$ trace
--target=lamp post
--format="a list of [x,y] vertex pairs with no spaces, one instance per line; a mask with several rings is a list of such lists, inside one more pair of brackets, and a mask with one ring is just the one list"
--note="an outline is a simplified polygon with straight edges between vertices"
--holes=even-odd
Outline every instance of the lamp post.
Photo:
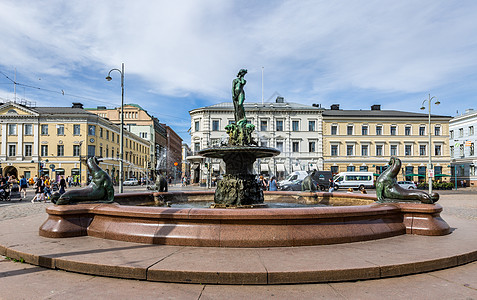
[[424,100],[423,101],[420,109],[422,110],[426,109],[425,108],[424,104],[427,100],[428,104],[428,127],[429,147],[428,152],[429,156],[428,161],[428,169],[429,187],[429,194],[433,193],[432,192],[432,177],[430,176],[429,170],[431,170],[432,166],[431,139],[431,101],[436,98],[436,102],[433,104],[439,105],[440,103],[438,99],[435,96],[431,97],[429,93],[429,98]]
[[115,68],[110,70],[107,77],[106,78],[107,81],[111,81],[112,79],[110,75],[112,71],[118,71],[121,75],[121,106],[120,121],[121,125],[120,130],[120,155],[119,160],[120,158],[119,171],[119,193],[123,193],[123,157],[124,143],[123,145],[124,137],[124,109],[123,111],[124,103],[124,63],[122,63],[122,69],[120,70]]

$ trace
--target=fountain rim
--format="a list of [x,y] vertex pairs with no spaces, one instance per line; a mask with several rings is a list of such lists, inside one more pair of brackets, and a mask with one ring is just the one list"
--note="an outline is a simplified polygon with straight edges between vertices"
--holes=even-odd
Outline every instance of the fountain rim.
[[218,146],[216,147],[210,147],[199,151],[198,154],[205,157],[216,158],[223,158],[225,155],[233,153],[247,154],[252,153],[254,154],[255,158],[263,158],[276,156],[282,153],[277,149],[269,147],[257,146]]

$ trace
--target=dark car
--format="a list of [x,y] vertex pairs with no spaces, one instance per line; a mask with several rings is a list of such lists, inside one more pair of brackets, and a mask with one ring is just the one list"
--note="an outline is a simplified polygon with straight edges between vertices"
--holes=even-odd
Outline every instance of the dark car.
[[301,191],[302,189],[302,184],[303,180],[294,180],[290,183],[286,184],[280,186],[280,190],[285,191]]

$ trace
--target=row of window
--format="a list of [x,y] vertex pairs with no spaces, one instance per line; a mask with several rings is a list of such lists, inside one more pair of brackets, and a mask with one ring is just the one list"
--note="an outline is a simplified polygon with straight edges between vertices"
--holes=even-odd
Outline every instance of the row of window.
[[[347,135],[358,135],[355,131],[355,125],[347,125]],[[398,125],[390,125],[390,129],[389,134],[394,136],[398,135]],[[369,125],[361,125],[361,135],[370,135]],[[376,125],[374,130],[375,135],[383,135],[383,125]],[[404,128],[404,135],[408,136],[412,135],[412,126],[407,124]],[[426,136],[426,125],[419,125],[419,136]],[[434,130],[434,136],[441,136],[441,125],[435,125]],[[338,135],[338,125],[334,123],[331,127],[331,135]]]
[[[463,157],[465,156],[465,144],[460,144],[459,147],[459,151],[458,156]],[[470,145],[468,145],[469,149],[469,156],[474,156],[475,154],[475,148],[474,143],[470,143]],[[457,153],[455,152],[455,148],[454,146],[450,146],[450,157],[454,157]]]
[[[259,131],[268,131],[269,129],[269,124],[268,120],[260,120]],[[275,126],[274,131],[284,131],[284,121],[282,120],[276,120],[275,122]],[[291,130],[294,131],[300,131],[300,121],[298,120],[292,120],[291,126]],[[220,125],[220,121],[218,120],[212,120],[212,131],[219,131],[221,130]],[[316,121],[312,120],[314,121],[308,121],[308,131],[316,131]],[[195,131],[200,131],[200,121],[195,121],[194,126]],[[234,123],[234,121],[233,120],[229,120],[229,124]],[[250,120],[248,120],[248,123],[250,123]]]
[[[418,166],[418,174],[422,175],[426,175],[426,171],[427,167],[425,166]],[[415,174],[414,171],[414,167],[412,166],[406,166],[405,169],[405,174]],[[376,166],[376,174],[381,174],[388,167],[386,166]],[[434,174],[436,175],[438,174],[442,174],[442,166],[434,166]],[[339,173],[339,167],[337,166],[331,166],[331,171],[334,175],[335,174]],[[351,172],[356,171],[356,166],[347,166],[347,170],[345,171]],[[368,166],[359,166],[359,171],[363,172],[367,172],[368,170]],[[411,181],[413,180],[413,176],[406,176],[406,180]]]
[[[474,126],[469,126],[467,132],[467,136],[471,136],[475,134],[474,130]],[[464,137],[464,128],[458,128],[459,136],[457,137]],[[450,133],[450,138],[453,139],[454,137],[454,130],[451,130]]]
[[[132,163],[136,164],[140,163],[141,164],[146,160],[147,154],[143,157],[135,155],[129,152],[125,152],[125,160],[132,160]],[[109,149],[107,146],[104,153],[106,158],[114,158],[116,153],[116,158],[119,158],[119,149],[115,152],[114,147],[109,153]],[[15,157],[17,154],[17,144],[8,144],[8,157]],[[24,151],[23,155],[26,157],[32,157],[32,144],[24,144]],[[79,157],[81,154],[81,150],[80,145],[73,145],[72,151],[73,157]],[[41,156],[46,157],[50,156],[49,151],[49,145],[41,145]],[[57,145],[57,151],[56,156],[61,157],[65,156],[65,145]],[[96,145],[88,145],[88,156],[96,156]],[[99,148],[99,156],[103,156],[103,148],[101,145]]]
[[[346,155],[351,156],[360,155],[355,152],[355,145],[346,145]],[[399,155],[398,152],[398,145],[389,145],[389,156],[395,156]],[[375,156],[384,156],[384,145],[375,145]],[[404,145],[404,156],[413,156],[413,145]],[[370,156],[370,149],[369,145],[361,145],[361,156]],[[339,156],[339,145],[331,145],[331,156]],[[419,145],[419,156],[427,156],[427,145]],[[442,152],[442,145],[434,145],[434,155],[439,156],[443,155]]]

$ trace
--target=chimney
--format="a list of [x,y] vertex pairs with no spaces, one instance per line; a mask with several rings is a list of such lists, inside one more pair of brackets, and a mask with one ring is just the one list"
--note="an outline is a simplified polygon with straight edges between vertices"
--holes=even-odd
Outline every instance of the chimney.
[[332,104],[331,106],[331,110],[339,110],[339,106],[341,105],[338,104]]
[[278,96],[277,95],[276,102],[277,103],[284,103],[284,97]]
[[97,109],[99,110],[102,109],[100,110],[105,110],[106,108],[106,106],[97,106]]
[[377,104],[371,106],[371,110],[381,110],[380,106],[382,105],[375,105]]
[[321,104],[317,103],[313,103],[312,106],[315,107],[321,108]]
[[72,108],[79,108],[83,109],[83,104],[78,102],[73,102]]

